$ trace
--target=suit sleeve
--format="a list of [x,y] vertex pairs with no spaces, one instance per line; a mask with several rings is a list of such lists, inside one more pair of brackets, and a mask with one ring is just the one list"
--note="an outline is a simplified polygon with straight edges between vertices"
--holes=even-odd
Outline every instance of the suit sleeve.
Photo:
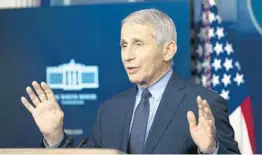
[[217,95],[216,96],[214,99],[212,104],[210,104],[210,107],[215,118],[216,132],[216,136],[217,140],[219,143],[219,148],[217,153],[220,154],[232,154],[237,153],[235,154],[240,154],[239,147],[238,149],[238,144],[234,139],[234,131],[229,121],[228,108],[227,101],[222,98],[221,96]]
[[69,147],[73,147],[73,142],[75,141],[64,132],[63,139],[57,144],[56,145],[51,147],[47,146],[48,145],[44,138],[42,138],[40,145],[41,148],[62,148]]
[[98,110],[95,122],[93,128],[92,134],[90,138],[88,140],[88,144],[87,142],[86,147],[93,148],[100,148],[102,147],[101,136],[101,119],[103,108],[103,104],[101,104]]

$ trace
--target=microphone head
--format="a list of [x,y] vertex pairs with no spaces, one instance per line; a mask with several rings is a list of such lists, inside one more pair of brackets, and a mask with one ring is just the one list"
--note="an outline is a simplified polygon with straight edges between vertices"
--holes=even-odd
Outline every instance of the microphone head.
[[81,140],[78,146],[78,148],[80,148],[84,145],[87,144],[88,140],[88,138],[86,136],[85,138]]
[[72,142],[76,140],[71,136],[68,136],[67,140],[69,141],[73,141]]
[[75,140],[73,137],[69,136],[66,138],[66,139],[64,144],[62,148],[68,147],[69,145],[72,146]]

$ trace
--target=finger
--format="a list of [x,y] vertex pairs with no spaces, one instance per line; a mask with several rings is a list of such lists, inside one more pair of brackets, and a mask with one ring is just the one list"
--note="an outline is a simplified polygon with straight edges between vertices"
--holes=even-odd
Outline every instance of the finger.
[[47,99],[51,100],[55,99],[55,97],[52,91],[48,85],[49,84],[44,83],[46,82],[41,82],[41,85],[47,97]]
[[42,102],[47,100],[46,96],[40,85],[35,81],[33,81],[32,84],[37,94]]
[[206,120],[211,120],[209,119],[213,120],[214,119],[213,116],[212,112],[206,100],[204,100],[203,103],[204,107],[203,105],[204,109],[204,116]]
[[27,93],[29,96],[34,105],[37,106],[40,104],[39,98],[37,97],[31,87],[28,86],[26,89]]
[[209,137],[214,137],[216,134],[216,129],[215,124],[213,120],[207,120],[206,123],[206,127],[209,134]]
[[214,127],[209,127],[208,130],[210,137],[214,137],[216,135],[216,131]]
[[194,129],[196,127],[197,121],[196,123],[196,118],[193,112],[192,111],[188,111],[187,113],[187,117],[189,124],[190,130]]
[[204,117],[203,108],[202,98],[199,96],[197,97],[198,109],[199,115],[199,119],[203,117]]
[[209,126],[215,126],[215,121],[213,120],[207,120]]
[[211,111],[209,110],[211,109],[205,108],[204,109],[204,116],[205,120],[214,120],[214,118]]
[[25,97],[21,97],[21,101],[23,104],[27,109],[30,113],[32,113],[34,109],[34,108],[28,101]]

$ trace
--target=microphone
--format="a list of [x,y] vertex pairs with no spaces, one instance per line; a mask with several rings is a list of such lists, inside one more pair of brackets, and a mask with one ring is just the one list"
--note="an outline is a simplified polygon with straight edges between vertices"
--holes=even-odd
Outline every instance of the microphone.
[[86,138],[82,139],[77,147],[77,148],[81,148],[83,145],[87,144],[88,140],[87,136]]
[[61,147],[64,148],[65,148],[69,145],[74,143],[73,142],[76,140],[72,137],[70,136],[65,140],[65,144]]

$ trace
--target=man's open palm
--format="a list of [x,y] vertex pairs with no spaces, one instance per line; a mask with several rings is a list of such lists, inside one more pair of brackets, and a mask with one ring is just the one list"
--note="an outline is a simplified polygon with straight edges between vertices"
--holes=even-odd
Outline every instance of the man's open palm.
[[215,151],[216,147],[216,141],[215,136],[216,138],[216,132],[215,121],[210,108],[206,100],[202,100],[200,96],[198,96],[197,99],[199,114],[198,125],[196,119],[196,118],[193,112],[191,111],[188,112],[187,115],[188,120],[190,129],[190,132],[191,136],[195,143],[199,148],[202,153],[212,153]]
[[53,140],[60,139],[57,137],[61,137],[61,134],[63,134],[62,128],[63,124],[64,113],[63,113],[58,104],[52,91],[46,83],[42,82],[40,86],[35,80],[32,84],[36,94],[34,92],[31,87],[27,87],[26,90],[33,104],[30,104],[26,98],[21,96],[21,100],[24,105],[32,115],[36,123],[46,140],[48,141],[48,139],[52,141]]

